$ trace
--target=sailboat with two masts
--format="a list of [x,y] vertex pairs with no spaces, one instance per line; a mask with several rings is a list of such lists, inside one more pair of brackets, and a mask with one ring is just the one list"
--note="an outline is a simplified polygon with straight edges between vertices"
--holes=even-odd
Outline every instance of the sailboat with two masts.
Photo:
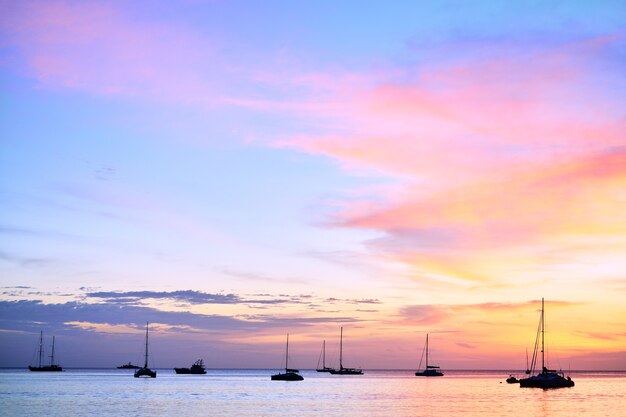
[[[544,342],[545,324],[545,317],[544,300],[542,297],[540,323],[541,345],[541,372],[533,376],[519,380],[520,387],[542,388],[545,389],[571,387],[575,385],[573,380],[569,376],[565,377],[563,373],[555,370],[551,370],[546,367],[545,358],[545,346]],[[538,349],[539,329],[536,337],[531,366],[525,373],[532,375],[538,359]]]
[[[415,372],[415,376],[423,376],[428,377],[443,376],[444,374],[440,371],[440,367],[438,366],[429,365],[429,354],[428,333],[426,336],[425,350],[426,362],[424,370]],[[418,369],[421,369],[421,365],[424,354],[424,350],[422,353],[422,357],[419,364]]]
[[362,369],[352,368],[348,368],[343,366],[342,357],[342,343],[343,327],[341,327],[340,340],[340,369],[333,369],[328,372],[334,375],[362,375],[363,373]]
[[323,342],[322,354],[321,352],[322,367],[320,369],[319,364],[320,360],[318,358],[318,364],[316,370],[318,372],[330,372],[334,370],[333,368],[327,367],[326,368],[325,359],[325,339]]
[[143,377],[156,378],[158,372],[151,370],[148,366],[148,357],[149,353],[148,346],[148,321],[146,324],[145,348],[145,361],[143,367],[136,370],[134,374],[135,378]]
[[304,379],[299,373],[299,370],[288,367],[289,351],[289,347],[288,342],[289,338],[289,334],[287,334],[286,354],[285,359],[285,372],[276,374],[271,376],[271,380],[288,381],[300,381]]
[[39,355],[38,366],[28,366],[29,370],[35,372],[59,372],[63,370],[62,367],[54,363],[55,349],[55,337],[53,336],[51,351],[50,360],[50,365],[47,366],[43,365],[43,357],[44,353],[43,346],[43,331],[40,331],[39,348]]

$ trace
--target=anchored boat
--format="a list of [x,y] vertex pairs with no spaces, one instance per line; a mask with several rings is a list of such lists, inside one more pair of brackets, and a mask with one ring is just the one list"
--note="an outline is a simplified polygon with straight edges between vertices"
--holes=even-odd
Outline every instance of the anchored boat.
[[145,361],[143,367],[136,370],[134,374],[135,378],[143,377],[156,378],[157,372],[151,370],[148,366],[148,357],[149,353],[148,348],[148,323],[146,323],[145,349]]
[[343,367],[342,358],[342,341],[343,327],[341,327],[340,340],[340,369],[333,369],[328,372],[334,375],[362,375],[363,371],[357,368],[353,368]]
[[334,370],[333,368],[327,367],[326,368],[325,359],[325,339],[323,342],[323,346],[321,354],[322,366],[320,369],[319,364],[320,360],[318,358],[318,365],[316,369],[317,372],[330,372]]
[[506,380],[507,383],[512,384],[518,383],[521,381],[514,375],[509,375],[509,376]]
[[130,362],[126,363],[128,364],[124,364],[116,367],[118,368],[116,369],[140,369],[141,367],[137,365],[135,365]]
[[203,361],[202,359],[198,359],[190,368],[174,368],[176,374],[206,374],[205,365],[204,367]]
[[[428,377],[441,376],[445,375],[440,371],[440,366],[435,366],[429,365],[429,350],[428,333],[426,336],[425,349],[424,347],[426,361],[424,370],[420,372],[419,370],[415,372],[415,376],[423,376]],[[419,364],[418,369],[421,369],[421,365],[424,354],[424,350],[422,353],[422,357]]]
[[59,372],[63,370],[62,367],[54,363],[55,347],[55,337],[53,336],[51,351],[50,360],[50,365],[46,366],[42,364],[44,352],[43,347],[43,333],[41,330],[40,334],[39,345],[39,355],[38,366],[28,366],[29,370],[35,372]]
[[[519,380],[520,387],[524,387],[548,389],[570,387],[575,386],[574,382],[569,376],[565,377],[562,371],[551,370],[546,367],[545,358],[545,318],[544,299],[542,298],[541,308],[540,325],[541,349],[541,372],[533,376]],[[527,374],[532,375],[538,359],[539,339],[539,329],[536,338],[530,370],[527,370]]]
[[276,374],[271,376],[271,380],[288,381],[300,381],[304,379],[299,373],[299,370],[288,367],[288,360],[289,356],[288,351],[289,353],[288,344],[289,334],[287,334],[286,352],[285,361],[285,372]]

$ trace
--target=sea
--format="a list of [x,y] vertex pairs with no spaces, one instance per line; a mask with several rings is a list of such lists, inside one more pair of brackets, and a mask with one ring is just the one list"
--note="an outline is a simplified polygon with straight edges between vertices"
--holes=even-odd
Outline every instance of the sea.
[[297,382],[271,381],[270,377],[276,370],[207,370],[207,375],[176,375],[172,369],[157,369],[159,375],[154,379],[135,379],[132,370],[102,369],[68,369],[58,373],[34,373],[24,369],[1,369],[0,374],[0,416],[112,416],[226,416],[249,417],[277,416],[398,417],[457,416],[478,417],[502,416],[561,417],[583,416],[626,417],[626,372],[570,372],[576,387],[551,390],[521,388],[517,385],[504,382],[510,371],[447,371],[444,377],[416,377],[411,370],[366,370],[363,375],[332,375],[308,370],[300,371],[305,380]]

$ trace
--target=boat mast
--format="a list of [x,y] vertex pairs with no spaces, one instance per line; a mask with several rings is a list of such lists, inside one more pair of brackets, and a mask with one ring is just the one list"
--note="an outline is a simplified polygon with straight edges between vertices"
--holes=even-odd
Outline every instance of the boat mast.
[[146,324],[146,329],[145,348],[145,359],[144,368],[148,368],[148,321]]
[[340,340],[340,369],[343,369],[342,362],[342,335],[343,327],[341,327]]
[[326,368],[325,363],[325,339],[323,342],[323,368]]
[[541,372],[543,373],[546,368],[545,360],[544,355],[544,342],[543,337],[544,337],[545,315],[543,307],[543,297],[541,297]]
[[39,352],[39,363],[38,367],[41,368],[42,366],[43,348],[43,331],[40,331],[40,335]]
[[52,347],[50,359],[51,357],[50,367],[54,366],[54,359],[55,341],[55,336],[53,336]]
[[287,338],[286,351],[286,356],[285,369],[287,373],[288,371],[288,344],[289,334],[287,334]]
[[426,342],[426,369],[428,369],[428,351],[429,353],[428,348],[428,335],[427,333]]

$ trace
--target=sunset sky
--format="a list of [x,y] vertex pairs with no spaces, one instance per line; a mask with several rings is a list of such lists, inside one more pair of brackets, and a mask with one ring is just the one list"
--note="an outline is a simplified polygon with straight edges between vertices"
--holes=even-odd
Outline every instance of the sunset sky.
[[108,366],[141,361],[144,323],[153,326],[151,349],[155,367],[188,366],[201,356],[209,367],[280,368],[288,332],[293,366],[315,368],[324,338],[330,365],[337,365],[339,328],[344,327],[344,366],[416,369],[427,332],[430,336],[433,361],[447,369],[500,369],[525,367],[525,350],[533,348],[541,297],[546,299],[547,346],[551,367],[567,369],[626,369],[626,5],[621,1],[175,1],[0,1],[0,366],[26,367],[36,353],[39,331],[56,336],[59,363],[65,367]]

